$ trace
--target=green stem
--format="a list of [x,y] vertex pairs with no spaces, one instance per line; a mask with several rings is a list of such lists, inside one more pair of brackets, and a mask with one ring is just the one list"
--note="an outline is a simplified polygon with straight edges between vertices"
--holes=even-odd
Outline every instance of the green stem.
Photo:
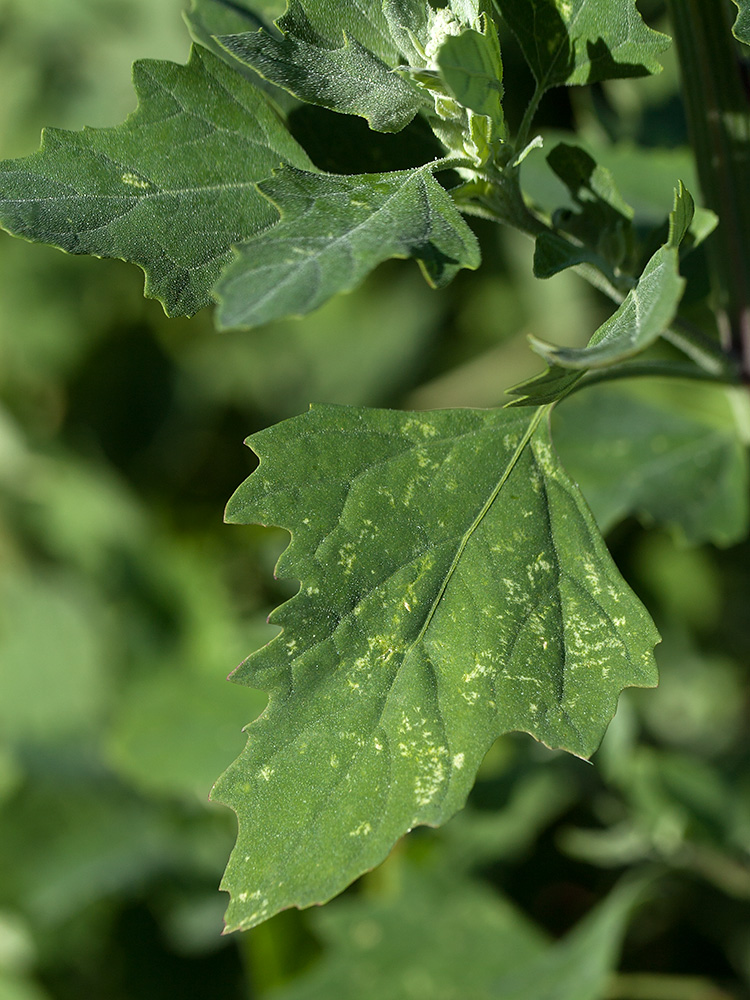
[[715,383],[720,382],[732,385],[737,381],[734,376],[727,374],[722,377],[695,365],[673,361],[655,361],[629,362],[613,367],[590,372],[569,391],[572,394],[593,385],[622,379],[647,377],[680,378]]
[[743,380],[750,385],[750,183],[750,109],[741,77],[727,0],[669,0],[672,27],[680,62],[686,113],[704,201],[719,216],[720,224],[707,243],[724,347],[738,362]]
[[738,378],[737,367],[733,361],[710,337],[678,317],[669,328],[662,333],[663,338],[681,351],[698,365],[709,375],[721,380],[736,382]]
[[516,141],[516,146],[519,151],[524,149],[528,142],[528,136],[541,99],[544,94],[544,89],[537,84],[534,92],[528,104],[518,130]]

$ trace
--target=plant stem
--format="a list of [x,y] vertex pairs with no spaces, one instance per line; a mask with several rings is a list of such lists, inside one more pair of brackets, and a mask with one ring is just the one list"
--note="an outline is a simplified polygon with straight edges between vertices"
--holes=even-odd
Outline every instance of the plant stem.
[[710,255],[718,318],[725,350],[738,361],[743,381],[750,384],[750,183],[750,107],[743,84],[726,0],[669,0],[671,23],[680,62],[687,119],[704,201],[720,218],[719,226],[706,245]]
[[517,150],[521,151],[527,145],[529,132],[542,97],[545,91],[537,84],[534,92],[528,104],[518,130],[516,141]]

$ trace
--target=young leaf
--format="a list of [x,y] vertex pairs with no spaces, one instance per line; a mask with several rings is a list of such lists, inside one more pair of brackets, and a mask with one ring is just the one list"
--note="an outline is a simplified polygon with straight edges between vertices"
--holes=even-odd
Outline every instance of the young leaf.
[[672,387],[650,381],[645,389],[636,383],[628,386],[592,387],[563,402],[554,413],[555,442],[563,460],[581,488],[603,533],[627,516],[635,516],[648,523],[664,524],[674,529],[688,544],[712,543],[723,546],[740,541],[748,531],[750,483],[747,452],[737,432],[735,418],[723,390],[692,384]]
[[662,67],[655,57],[669,46],[671,39],[645,26],[634,0],[496,0],[503,17],[516,35],[541,92],[556,86],[589,84],[612,78],[638,76],[661,72]]
[[398,132],[411,121],[424,102],[424,97],[416,85],[393,72],[391,68],[352,35],[342,33],[347,18],[339,22],[338,31],[331,30],[338,38],[334,48],[329,37],[318,35],[298,0],[291,0],[288,11],[277,23],[282,32],[279,38],[264,30],[224,36],[217,40],[237,59],[253,67],[260,75],[305,101],[343,113],[359,115],[367,119],[373,130]]
[[508,407],[548,405],[565,397],[583,377],[583,373],[552,364],[540,374],[531,377],[507,389],[508,394],[517,398],[508,403]]
[[160,299],[169,315],[192,314],[212,301],[211,288],[231,258],[231,246],[274,224],[278,213],[254,186],[284,162],[309,171],[315,168],[261,92],[211,53],[195,47],[186,66],[152,60],[134,64],[134,82],[140,106],[120,127],[83,130],[80,134],[47,129],[40,151],[25,159],[0,163],[0,224],[10,232],[30,240],[52,244],[71,253],[120,258],[139,264],[146,273],[146,295]]
[[478,114],[489,118],[501,127],[504,119],[502,106],[503,88],[502,82],[503,68],[499,44],[493,22],[488,22],[486,35],[469,28],[457,35],[449,36],[438,51],[437,62],[442,78],[458,102]]
[[579,349],[553,347],[533,337],[529,338],[532,346],[550,365],[582,371],[614,365],[644,350],[674,321],[686,282],[679,274],[679,245],[688,231],[693,215],[693,199],[681,183],[675,193],[674,207],[669,219],[668,241],[655,252],[644,269],[636,285],[629,293],[613,315],[594,333],[587,347]]
[[446,285],[461,267],[475,269],[481,261],[477,240],[453,204],[451,198],[432,175],[430,166],[410,170],[381,174],[346,176],[313,174],[287,168],[258,187],[279,207],[283,219],[277,226],[237,249],[235,260],[222,277],[217,289],[221,304],[218,321],[223,327],[255,326],[283,316],[308,313],[337,293],[352,290],[372,268],[390,257],[416,257],[431,285]]
[[268,709],[251,728],[247,749],[216,785],[214,796],[238,813],[239,838],[223,883],[231,895],[228,928],[249,928],[282,908],[323,902],[385,857],[395,840],[417,824],[439,825],[463,805],[483,756],[497,736],[509,730],[525,730],[548,745],[588,756],[596,749],[623,687],[655,683],[652,648],[658,637],[648,615],[618,575],[579,491],[555,459],[545,424],[516,411],[437,411],[419,414],[321,406],[249,438],[262,464],[229,502],[227,520],[287,526],[293,538],[276,569],[301,580],[300,592],[270,617],[284,632],[238,669],[237,679],[271,692]]
[[383,12],[391,35],[401,51],[413,65],[418,66],[424,63],[425,57],[424,47],[428,39],[430,20],[430,7],[424,0],[383,0]]

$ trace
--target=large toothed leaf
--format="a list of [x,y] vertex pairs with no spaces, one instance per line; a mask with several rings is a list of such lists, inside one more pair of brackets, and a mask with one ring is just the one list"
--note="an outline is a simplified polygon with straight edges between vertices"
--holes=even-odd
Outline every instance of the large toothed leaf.
[[618,77],[640,76],[662,71],[656,56],[669,46],[670,38],[647,27],[636,7],[635,0],[497,0],[503,16],[516,35],[539,86],[543,90],[560,85],[580,85]]
[[195,49],[187,66],[151,61],[136,63],[133,74],[140,107],[118,128],[86,129],[79,133],[46,130],[41,150],[28,158],[0,163],[0,224],[12,233],[34,241],[50,243],[72,253],[121,258],[139,264],[146,272],[146,294],[161,300],[169,315],[191,314],[212,301],[211,288],[231,258],[231,247],[276,222],[279,214],[254,186],[284,162],[309,170],[315,169],[261,92],[208,51]]
[[346,19],[340,20],[335,46],[328,37],[318,35],[299,2],[291,0],[288,12],[279,21],[280,37],[264,30],[222,36],[219,41],[236,59],[252,67],[260,75],[305,101],[343,113],[359,115],[367,119],[372,129],[397,133],[409,123],[423,104],[424,98],[415,84],[393,72],[392,65],[386,63],[358,41],[356,36],[344,34]]
[[312,174],[288,168],[259,187],[280,209],[283,218],[277,226],[241,247],[217,288],[221,304],[219,323],[225,327],[255,326],[283,316],[308,313],[339,292],[351,291],[376,265],[391,257],[417,258],[429,282],[437,287],[447,284],[461,267],[476,268],[480,262],[479,244],[446,192],[433,177],[428,166],[423,168],[382,174],[346,176]]
[[650,381],[646,384],[592,387],[566,401],[555,410],[555,442],[567,466],[581,487],[603,533],[627,516],[636,516],[648,524],[667,525],[689,544],[715,543],[722,546],[739,542],[747,533],[750,513],[748,455],[738,432],[736,416],[723,388]]
[[229,502],[227,520],[280,525],[291,530],[292,541],[279,562],[278,574],[301,579],[300,592],[271,616],[284,632],[237,670],[237,680],[270,691],[269,709],[250,728],[247,750],[217,783],[214,796],[237,811],[240,835],[223,884],[233,894],[227,922],[231,929],[250,927],[282,908],[323,902],[385,857],[395,840],[417,824],[438,825],[463,805],[483,756],[498,734],[523,729],[547,744],[588,757],[597,747],[623,686],[655,683],[652,648],[658,637],[646,612],[618,575],[579,491],[555,459],[545,425],[526,412],[457,410],[410,413],[321,406],[249,438],[262,464]]

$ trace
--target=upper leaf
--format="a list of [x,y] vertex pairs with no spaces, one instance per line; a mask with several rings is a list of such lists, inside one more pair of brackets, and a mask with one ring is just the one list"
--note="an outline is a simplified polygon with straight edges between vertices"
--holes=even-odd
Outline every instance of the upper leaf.
[[261,2],[256,4],[249,0],[235,0],[229,5],[223,0],[192,0],[191,7],[183,15],[194,40],[211,51],[268,93],[283,112],[287,113],[299,104],[298,100],[287,92],[265,80],[254,69],[230,54],[219,42],[217,36],[257,30],[262,27],[268,27],[272,24]]
[[580,85],[613,78],[644,75],[660,72],[662,67],[655,57],[669,46],[671,39],[645,26],[634,0],[497,0],[503,16],[517,37],[539,87],[543,91],[558,85]]
[[[393,72],[391,66],[357,39],[363,37],[396,60],[395,44],[386,44],[387,29],[377,4],[371,4],[373,10],[361,24],[362,11],[355,3],[340,9],[334,19],[330,15],[330,9],[310,0],[290,0],[288,12],[277,22],[282,34],[278,38],[264,29],[223,36],[218,40],[235,58],[251,66],[262,76],[305,101],[340,112],[364,116],[374,130],[398,132],[410,122],[425,100],[416,85]],[[307,17],[307,11],[319,16],[315,19]],[[352,31],[346,30],[351,21]]]
[[544,742],[587,757],[597,747],[623,686],[655,683],[652,645],[659,639],[646,612],[618,575],[580,493],[553,456],[546,427],[518,411],[438,411],[417,414],[322,406],[251,437],[262,464],[229,502],[228,521],[273,523],[290,529],[293,539],[276,569],[303,581],[299,593],[271,616],[285,631],[237,670],[237,680],[271,691],[268,709],[251,727],[247,750],[216,784],[215,797],[235,809],[241,829],[223,886],[232,893],[229,928],[251,927],[283,907],[323,902],[384,857],[397,839],[416,824],[439,824],[462,806],[484,754],[497,736],[509,730],[525,730]]
[[476,238],[428,167],[382,174],[343,176],[306,173],[288,167],[259,187],[279,208],[283,219],[276,227],[238,248],[236,257],[217,288],[221,303],[219,322],[223,327],[254,326],[282,316],[308,313],[337,293],[352,290],[370,270],[389,257],[414,257],[419,261],[431,285],[446,285],[461,267],[476,268],[481,260]]
[[134,65],[134,81],[140,107],[119,128],[85,129],[80,133],[46,130],[40,151],[26,159],[0,163],[0,224],[14,235],[56,246],[71,253],[120,258],[139,264],[146,273],[146,295],[160,299],[169,315],[192,314],[212,301],[211,289],[231,257],[231,246],[274,224],[279,214],[254,186],[284,162],[309,171],[315,169],[302,148],[293,139],[261,91],[205,49],[194,48],[187,66],[147,60]]

